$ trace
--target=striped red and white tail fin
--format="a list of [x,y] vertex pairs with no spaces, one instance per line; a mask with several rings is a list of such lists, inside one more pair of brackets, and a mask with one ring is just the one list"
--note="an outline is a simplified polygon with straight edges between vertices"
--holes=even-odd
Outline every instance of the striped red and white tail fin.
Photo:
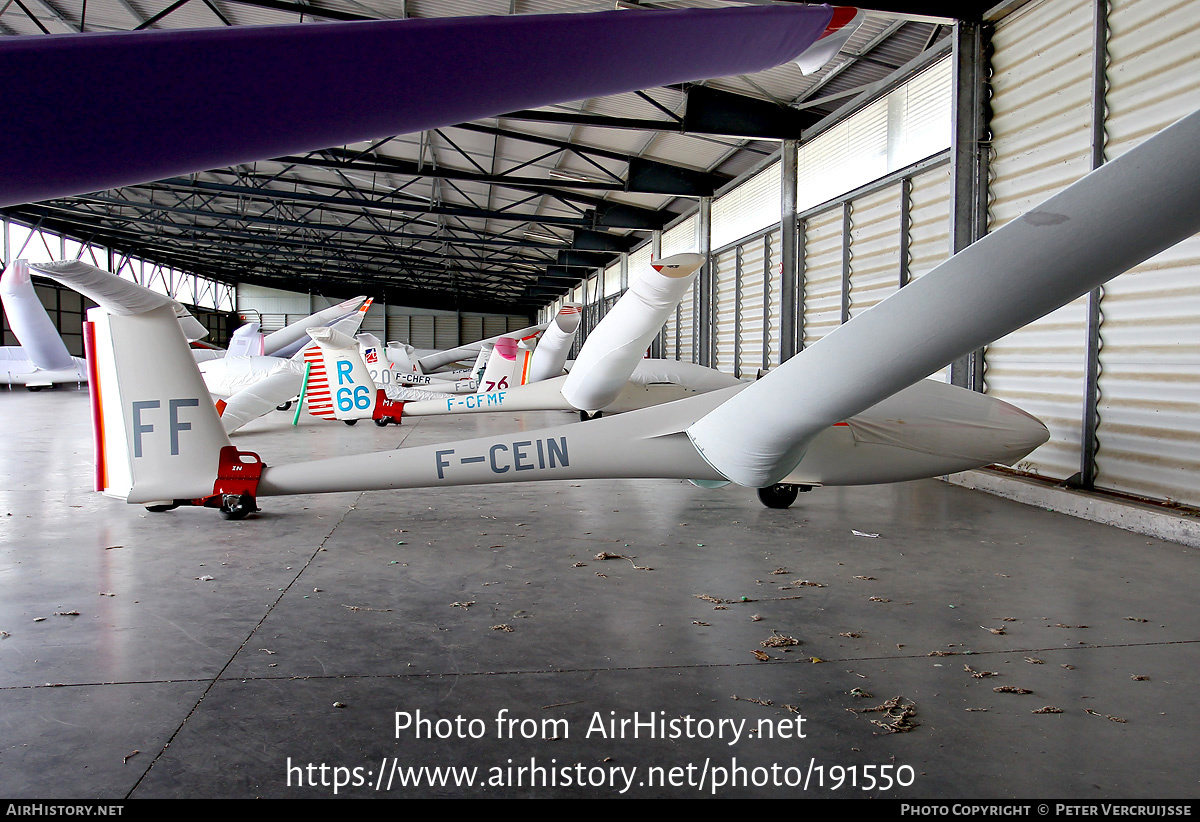
[[312,344],[303,350],[303,357],[308,369],[307,382],[304,399],[310,414],[324,419],[335,420],[336,416],[334,412],[331,392],[323,354],[319,346]]
[[360,353],[357,340],[335,327],[308,329],[315,345],[304,351],[305,361],[312,364],[309,371],[309,387],[306,391],[310,413],[325,419],[354,420],[372,418],[378,399],[379,392]]

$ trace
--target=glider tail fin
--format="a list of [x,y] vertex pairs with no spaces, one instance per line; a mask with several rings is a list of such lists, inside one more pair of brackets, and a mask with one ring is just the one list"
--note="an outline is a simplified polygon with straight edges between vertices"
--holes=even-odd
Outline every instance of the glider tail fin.
[[171,506],[187,500],[199,504],[217,494],[224,463],[236,459],[237,451],[230,444],[171,306],[161,306],[140,313],[117,315],[100,308],[89,311],[85,334],[88,340],[97,459],[97,486],[109,495],[127,498],[127,502]]
[[311,414],[325,419],[340,420],[350,423],[362,419],[400,419],[400,409],[387,399],[383,389],[377,388],[363,359],[356,339],[334,328],[308,329],[316,345],[305,350],[304,356],[310,367],[305,399]]

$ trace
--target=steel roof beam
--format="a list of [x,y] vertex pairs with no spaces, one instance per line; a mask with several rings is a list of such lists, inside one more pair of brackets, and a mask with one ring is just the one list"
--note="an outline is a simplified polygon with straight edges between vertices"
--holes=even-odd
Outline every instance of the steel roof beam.
[[[728,176],[691,169],[624,153],[574,144],[567,141],[467,122],[454,127],[558,148],[572,152],[586,159],[594,157],[622,162],[630,165],[630,173],[624,182],[625,190],[630,193],[649,193],[679,196],[711,196],[718,188],[731,180]],[[666,189],[655,186],[661,181],[665,181]],[[635,166],[640,170],[637,175],[633,170]]]
[[559,123],[596,127],[630,129],[642,131],[735,136],[756,139],[788,139],[798,137],[800,130],[814,124],[819,118],[779,105],[753,98],[704,86],[693,85],[685,89],[685,113],[681,119],[667,120],[616,117],[603,115],[552,110],[522,110],[499,115],[501,119]]

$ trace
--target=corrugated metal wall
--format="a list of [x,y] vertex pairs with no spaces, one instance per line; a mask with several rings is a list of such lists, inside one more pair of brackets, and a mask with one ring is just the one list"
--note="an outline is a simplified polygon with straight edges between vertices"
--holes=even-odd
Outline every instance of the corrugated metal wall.
[[839,205],[808,218],[803,224],[803,338],[804,346],[811,345],[841,323],[842,300],[843,246],[843,208]]
[[[1200,239],[1194,237],[1105,285],[1100,303],[1095,485],[1100,488],[1195,506],[1200,503]],[[1095,4],[1087,0],[1044,0],[1000,21],[993,42],[993,143],[990,226],[996,228],[1076,180],[1091,168]],[[1102,143],[1105,160],[1114,158],[1200,106],[1200,3],[1163,0],[1112,0],[1108,4],[1104,82]],[[1080,471],[1084,409],[1088,390],[1085,367],[1088,330],[1085,300],[1081,299],[987,348],[985,376],[988,393],[1008,399],[1042,418],[1052,430],[1052,440],[1019,467],[1056,479],[1068,479]]]
[[901,183],[897,182],[880,191],[859,198],[852,203],[850,228],[851,234],[849,317],[854,316],[876,304],[899,288],[899,273],[901,269]]
[[[1194,237],[1110,282],[1104,289],[1101,305],[1097,467],[1096,486],[1200,507],[1200,239]],[[1110,9],[1105,130],[1105,157],[1111,160],[1188,113],[1200,108],[1200,5],[1164,0],[1113,0]]]
[[754,377],[765,364],[764,353],[767,349],[766,330],[766,311],[769,307],[764,298],[768,292],[770,276],[765,254],[767,237],[760,236],[740,246],[740,276],[741,290],[737,368],[734,373],[740,377]]
[[714,320],[713,335],[715,356],[711,366],[726,373],[734,373],[737,363],[737,336],[739,317],[738,272],[737,259],[739,254],[735,245],[713,256],[713,290]]
[[[1030,5],[1000,22],[994,36],[992,117],[993,153],[990,164],[989,230],[995,230],[1090,171],[1090,145],[1093,3],[1089,0],[1057,0]],[[1079,470],[1086,355],[1086,301],[1084,297],[988,346],[985,355],[985,392],[1010,402],[1039,417],[1051,431],[1051,440],[1033,452],[1019,467],[1037,474],[1064,480]]]

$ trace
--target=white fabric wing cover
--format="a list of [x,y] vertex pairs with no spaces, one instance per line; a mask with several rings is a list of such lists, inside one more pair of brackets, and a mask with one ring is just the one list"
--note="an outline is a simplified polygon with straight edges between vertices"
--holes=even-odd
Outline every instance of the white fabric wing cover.
[[225,402],[221,415],[221,423],[227,433],[231,433],[247,423],[264,415],[298,395],[303,383],[303,371],[294,361],[277,359],[278,367],[265,377],[230,396]]
[[330,325],[358,311],[367,298],[362,295],[309,315],[265,336],[263,342],[263,353],[267,355],[286,357],[294,355],[307,341],[307,328]]
[[1038,206],[975,243],[867,311],[860,313],[688,428],[688,436],[707,462],[732,481],[753,488],[778,482],[799,463],[812,440],[827,427],[858,414],[951,361],[1042,316],[1200,230],[1200,114],[1196,112],[1086,176]]
[[638,362],[629,378],[630,383],[640,386],[656,384],[665,384],[676,385],[702,392],[708,392],[739,384],[740,380],[732,375],[704,366],[692,363],[666,359],[643,359]]
[[28,266],[24,260],[16,260],[4,272],[0,280],[0,298],[12,332],[16,336],[30,363],[39,369],[50,370],[74,368],[74,362],[46,310],[37,296],[30,277]]
[[208,335],[208,330],[193,317],[181,303],[130,281],[124,280],[87,263],[76,260],[33,264],[32,268],[45,274],[92,299],[111,313],[121,315],[141,314],[164,305],[170,305],[188,341],[200,339]]
[[613,402],[626,383],[654,337],[683,297],[704,261],[702,254],[686,253],[669,257],[652,264],[652,269],[638,277],[623,296],[589,335],[563,386],[563,395],[572,406],[580,410],[593,411],[601,409]]
[[579,304],[566,304],[560,310],[539,340],[535,349],[530,367],[528,382],[537,382],[561,375],[569,352],[582,318]]

